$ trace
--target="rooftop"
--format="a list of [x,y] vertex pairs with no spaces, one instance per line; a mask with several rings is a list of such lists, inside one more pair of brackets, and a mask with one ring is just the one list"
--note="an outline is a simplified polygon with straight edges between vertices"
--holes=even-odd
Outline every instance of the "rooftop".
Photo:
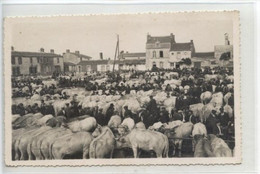
[[148,34],[147,37],[147,44],[152,43],[160,42],[161,43],[175,43],[175,37],[172,33],[168,36],[152,36]]
[[171,50],[169,51],[190,51],[191,49],[191,47],[193,43],[191,42],[187,42],[189,43],[175,43],[171,45]]
[[77,64],[79,65],[88,65],[103,64],[107,64],[109,60],[104,60],[100,59],[98,60],[94,60],[82,61]]
[[194,55],[194,57],[206,58],[209,57],[214,57],[214,52],[196,52]]
[[76,55],[76,56],[88,59],[92,59],[92,57],[82,54],[76,53],[69,53],[75,55]]
[[62,57],[61,55],[53,53],[41,52],[33,52],[17,51],[12,51],[11,54],[12,56],[23,57]]
[[147,56],[146,55],[146,53],[142,52],[138,52],[140,53],[121,53],[119,56],[120,60],[121,58],[125,59],[123,58],[134,57],[140,57],[138,58],[143,57]]

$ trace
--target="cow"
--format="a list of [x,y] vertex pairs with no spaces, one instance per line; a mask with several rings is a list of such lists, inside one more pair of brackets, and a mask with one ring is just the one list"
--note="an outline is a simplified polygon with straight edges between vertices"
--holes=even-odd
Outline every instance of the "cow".
[[200,95],[201,103],[205,104],[209,103],[212,97],[212,93],[208,91],[207,91],[205,92],[204,92]]
[[155,152],[157,157],[159,158],[164,157],[168,157],[169,145],[168,138],[163,134],[159,132],[147,130],[133,129],[131,132],[124,136],[118,139],[116,144],[117,148],[121,148],[126,147],[132,148],[133,152],[135,158],[139,157],[138,150],[140,149],[146,151],[153,151]]
[[135,124],[134,120],[131,118],[125,118],[121,124],[121,126],[128,128],[127,129],[127,131],[130,131],[134,128]]
[[207,136],[209,141],[211,145],[212,151],[215,157],[232,157],[232,152],[228,146],[223,139],[219,138],[216,135],[210,134]]
[[71,132],[81,132],[79,131],[93,132],[97,126],[97,124],[96,119],[92,117],[89,117],[79,121],[78,120],[68,123],[68,127],[73,131]]
[[193,138],[194,138],[194,144],[195,148],[194,153],[194,157],[214,157],[210,143],[206,137],[205,139],[205,136],[200,134],[196,134]]
[[194,152],[195,145],[194,138],[196,135],[200,135],[207,136],[207,131],[206,127],[203,123],[199,122],[199,123],[194,124],[192,132],[193,141],[192,142],[192,148]]
[[89,155],[89,147],[92,140],[94,139],[90,132],[78,132],[76,133],[67,134],[58,138],[56,138],[54,142],[50,145],[49,152],[51,156],[51,159],[62,159],[71,158],[80,155],[83,159],[87,159]]
[[177,127],[172,130],[167,130],[165,131],[165,135],[169,138],[173,139],[173,144],[175,148],[174,149],[172,153],[174,156],[177,148],[178,152],[178,156],[181,157],[181,152],[183,139],[186,138],[190,137],[191,134],[193,129],[193,124],[190,122],[186,122]]
[[102,134],[97,137],[90,143],[89,152],[89,157],[92,158],[103,158],[108,157],[112,158],[113,152],[115,147],[115,143],[116,143],[115,137],[113,133],[108,126],[102,128]]
[[57,128],[54,128],[41,133],[34,137],[31,143],[29,145],[28,143],[27,149],[29,156],[29,160],[36,159],[36,160],[49,159],[49,147],[48,145],[49,141],[52,141],[57,137],[61,136],[65,134],[72,133],[69,129],[61,127]]
[[135,128],[138,129],[145,130],[146,128],[144,123],[142,122],[138,122],[137,124],[136,122]]
[[28,144],[30,144],[34,137],[35,136],[50,129],[53,129],[50,127],[41,127],[38,129],[33,129],[25,133],[18,138],[16,139],[15,146],[15,160],[28,160],[29,156],[28,155],[27,148]]
[[108,123],[108,127],[112,129],[115,129],[116,128],[121,124],[122,120],[120,116],[116,115],[115,115],[111,117]]

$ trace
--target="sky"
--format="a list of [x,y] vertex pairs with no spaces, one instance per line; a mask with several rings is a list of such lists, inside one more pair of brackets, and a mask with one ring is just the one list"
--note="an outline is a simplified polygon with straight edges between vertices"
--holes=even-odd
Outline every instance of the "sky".
[[231,44],[233,44],[233,16],[229,12],[223,13],[217,13],[169,13],[151,14],[105,15],[75,16],[52,17],[18,18],[10,19],[11,43],[15,50],[20,51],[38,51],[43,47],[47,53],[53,48],[57,54],[63,54],[68,48],[72,52],[79,51],[83,54],[93,57],[93,59],[99,59],[99,52],[103,52],[103,58],[113,58],[115,53],[117,34],[119,35],[120,46],[120,50],[131,52],[145,52],[145,45],[148,32],[152,36],[169,36],[171,32],[175,35],[175,39],[177,43],[193,41],[197,52],[205,52],[214,51],[214,45],[224,45],[224,34],[228,32]]

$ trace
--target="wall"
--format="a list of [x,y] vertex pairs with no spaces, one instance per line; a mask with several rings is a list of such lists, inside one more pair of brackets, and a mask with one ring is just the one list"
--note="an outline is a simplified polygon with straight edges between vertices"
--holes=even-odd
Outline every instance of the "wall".
[[[191,60],[191,51],[174,51],[170,51],[170,62],[178,62],[182,60],[180,59],[186,58],[190,58]],[[180,53],[178,58],[178,52]]]
[[54,67],[55,66],[60,66],[62,72],[64,72],[64,58],[62,57],[57,57],[53,58]]
[[[162,49],[146,49],[146,69],[151,69],[153,66],[153,62],[156,62],[156,66],[159,67],[160,62],[163,62],[164,66],[166,66],[165,68],[169,67],[168,63],[170,54],[169,53],[170,49],[169,48],[166,48]],[[163,58],[160,57],[160,51],[163,51]],[[153,51],[156,51],[156,56],[154,59],[153,55]]]

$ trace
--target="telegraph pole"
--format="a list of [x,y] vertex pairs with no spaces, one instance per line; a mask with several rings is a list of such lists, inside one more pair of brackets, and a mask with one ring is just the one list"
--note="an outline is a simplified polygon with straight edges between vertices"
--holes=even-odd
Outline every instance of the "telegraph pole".
[[116,57],[119,57],[119,35],[117,35],[117,42],[116,46],[114,59],[113,66],[113,74],[114,72],[115,67]]

